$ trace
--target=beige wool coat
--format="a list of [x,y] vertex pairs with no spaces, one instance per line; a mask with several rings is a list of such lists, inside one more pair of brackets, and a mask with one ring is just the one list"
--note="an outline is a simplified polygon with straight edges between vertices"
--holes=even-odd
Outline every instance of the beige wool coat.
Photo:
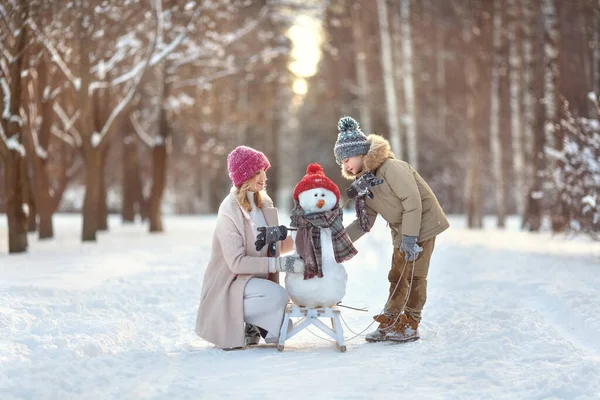
[[[216,226],[213,236],[211,255],[204,276],[195,330],[200,337],[220,348],[243,347],[245,343],[244,334],[243,300],[245,287],[248,280],[254,277],[272,280],[279,285],[279,273],[268,273],[268,257],[262,256],[255,248],[255,242],[258,231],[248,212],[242,208],[236,198],[237,188],[232,188],[230,194],[224,199],[219,208]],[[263,193],[263,213],[268,226],[278,225],[278,214],[271,199]],[[277,257],[280,251],[280,242],[277,242]]]
[[[379,178],[383,179],[385,183],[371,188],[374,199],[366,198],[366,210],[371,228],[375,222],[377,215],[381,215],[387,222],[391,230],[394,247],[399,247],[402,240],[402,235],[414,236],[418,237],[418,242],[421,243],[438,235],[449,228],[449,223],[445,214],[432,190],[416,170],[406,162],[395,158],[388,141],[379,135],[368,135],[370,148],[364,159],[364,170],[359,176],[367,172],[372,172]],[[345,228],[353,242],[357,240],[364,234],[357,220]],[[353,181],[355,177],[347,174],[342,170],[344,177]]]

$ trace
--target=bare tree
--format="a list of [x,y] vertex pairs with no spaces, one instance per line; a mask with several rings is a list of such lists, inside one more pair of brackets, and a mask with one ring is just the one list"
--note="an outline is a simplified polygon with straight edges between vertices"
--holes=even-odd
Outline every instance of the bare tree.
[[350,6],[351,8],[353,24],[354,29],[352,29],[356,69],[357,86],[358,96],[357,94],[360,123],[364,132],[372,133],[372,126],[369,97],[370,91],[367,62],[367,46],[366,33],[363,27],[365,23],[362,11],[363,7],[368,7],[364,1],[360,1]]
[[28,38],[28,29],[26,23],[28,18],[29,4],[16,2],[10,4],[13,8],[5,11],[0,19],[1,26],[0,35],[0,49],[2,53],[0,57],[0,79],[2,106],[2,114],[0,120],[0,152],[4,166],[6,205],[6,211],[8,219],[9,253],[16,253],[25,252],[28,247],[28,217],[26,196],[27,190],[27,173],[26,169],[23,126],[24,122],[21,114],[22,100],[22,72],[25,68],[25,60],[24,53],[26,49]]
[[501,0],[494,0],[493,29],[493,63],[491,81],[491,107],[490,130],[490,139],[492,163],[492,169],[494,176],[494,187],[496,204],[497,222],[497,226],[503,228],[505,224],[506,213],[504,171],[502,164],[502,147],[500,139],[500,111],[501,107],[500,84],[500,70],[503,64],[502,41],[502,33],[503,29],[502,18],[502,7]]
[[544,77],[544,101],[546,113],[545,133],[546,139],[546,151],[548,155],[550,181],[554,187],[555,196],[551,210],[552,227],[553,231],[561,231],[565,229],[567,221],[565,206],[562,199],[562,191],[565,189],[560,174],[560,160],[554,155],[563,151],[563,137],[560,122],[559,104],[560,100],[559,42],[560,38],[559,21],[557,13],[556,0],[542,0],[542,8],[544,27],[545,72]]
[[529,162],[528,175],[529,188],[526,198],[522,227],[532,231],[537,231],[541,228],[542,220],[543,181],[545,168],[545,138],[543,123],[539,124],[536,115],[541,116],[545,113],[540,109],[543,105],[536,99],[533,75],[536,67],[536,59],[533,47],[537,23],[537,14],[534,0],[522,0],[524,21],[523,40],[524,65],[523,86],[524,135],[526,140],[526,148],[530,158]]
[[477,51],[481,33],[479,25],[482,11],[482,6],[478,0],[471,0],[471,10],[467,13],[463,23],[463,37],[466,48],[465,66],[464,70],[467,87],[466,92],[466,115],[468,146],[468,157],[466,187],[465,186],[467,219],[469,228],[483,228],[483,214],[481,190],[481,173],[482,139],[477,126],[477,114],[478,106],[476,99],[479,86],[481,82],[481,53]]
[[392,50],[388,16],[387,4],[386,0],[377,0],[377,5],[379,21],[379,26],[381,41],[381,61],[383,72],[384,87],[386,100],[386,106],[388,127],[390,131],[390,140],[392,149],[397,157],[402,158],[403,154],[402,147],[401,134],[397,114],[398,110],[394,77]]
[[508,30],[509,52],[510,74],[510,99],[513,165],[513,176],[515,181],[514,192],[518,215],[522,215],[524,210],[525,189],[525,177],[523,139],[522,122],[521,101],[522,83],[521,38],[519,33],[520,19],[519,7],[516,0],[509,0],[508,5]]
[[418,161],[417,112],[417,103],[415,97],[415,81],[413,71],[413,51],[411,21],[411,0],[401,0],[400,7],[402,34],[402,57],[403,63],[402,67],[403,73],[406,114],[405,121],[407,140],[407,153],[409,163],[418,169]]

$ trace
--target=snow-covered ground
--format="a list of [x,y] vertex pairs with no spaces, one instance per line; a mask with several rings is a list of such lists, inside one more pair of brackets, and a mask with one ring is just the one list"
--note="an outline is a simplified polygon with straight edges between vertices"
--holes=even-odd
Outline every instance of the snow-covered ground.
[[[438,238],[429,274],[429,299],[425,309],[421,341],[403,345],[365,343],[361,336],[349,342],[347,353],[339,353],[333,345],[306,331],[289,341],[283,354],[268,346],[233,352],[220,351],[197,337],[193,330],[203,274],[209,255],[214,217],[166,217],[167,234],[149,235],[143,225],[122,226],[117,219],[111,219],[111,232],[100,234],[98,244],[79,243],[80,217],[60,214],[55,220],[56,240],[41,243],[31,235],[29,254],[7,256],[6,218],[0,218],[0,399],[199,399],[222,398],[249,399],[304,399],[310,397],[329,399],[463,399],[600,399],[600,245],[583,239],[570,239],[517,232],[515,219],[506,231],[496,231],[490,219],[484,231],[466,231],[462,217],[451,218],[452,228]],[[357,333],[367,327],[385,302],[388,286],[386,282],[391,256],[388,229],[379,220],[373,232],[358,242],[359,256],[345,264],[350,275],[345,305],[368,308],[370,312],[342,311],[347,324]],[[346,328],[346,337],[355,336]]]

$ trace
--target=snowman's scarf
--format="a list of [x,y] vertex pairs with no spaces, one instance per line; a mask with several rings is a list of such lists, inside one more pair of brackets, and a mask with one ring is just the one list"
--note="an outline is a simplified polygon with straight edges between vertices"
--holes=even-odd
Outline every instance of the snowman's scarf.
[[354,247],[343,225],[343,211],[338,205],[330,211],[306,214],[298,203],[292,211],[291,218],[291,226],[298,229],[295,242],[298,253],[305,263],[304,280],[316,277],[323,277],[322,266],[322,249],[320,235],[320,229],[325,228],[330,228],[332,232],[332,242],[334,254],[336,262],[340,263],[349,260],[358,253]]

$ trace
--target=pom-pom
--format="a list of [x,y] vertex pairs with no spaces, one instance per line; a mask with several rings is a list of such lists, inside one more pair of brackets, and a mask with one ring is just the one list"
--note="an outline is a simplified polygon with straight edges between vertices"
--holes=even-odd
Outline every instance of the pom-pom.
[[345,132],[351,131],[360,129],[359,128],[359,126],[358,122],[351,117],[347,116],[344,116],[339,120],[338,125],[338,130],[340,133]]
[[319,164],[315,163],[314,164],[310,164],[307,168],[306,173],[309,174],[316,174],[323,173],[323,169]]

